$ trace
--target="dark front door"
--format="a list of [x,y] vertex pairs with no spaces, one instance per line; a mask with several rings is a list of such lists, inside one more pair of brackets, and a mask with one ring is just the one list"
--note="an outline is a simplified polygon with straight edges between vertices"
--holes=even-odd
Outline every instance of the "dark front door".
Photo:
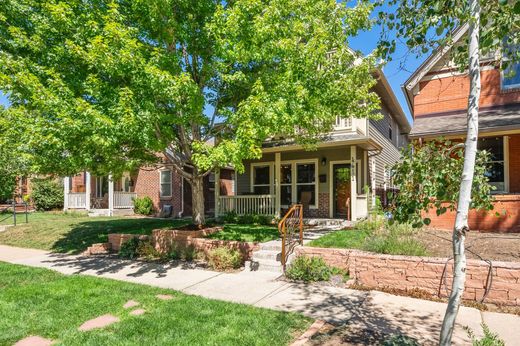
[[350,175],[351,173],[350,164],[333,164],[333,191],[334,197],[333,199],[334,217],[346,219],[350,217],[349,208],[350,208],[349,204],[351,193],[351,179]]

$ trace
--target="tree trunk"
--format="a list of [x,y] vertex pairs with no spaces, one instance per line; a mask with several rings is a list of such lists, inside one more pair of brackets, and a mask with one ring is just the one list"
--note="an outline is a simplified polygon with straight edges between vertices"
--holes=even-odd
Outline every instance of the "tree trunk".
[[203,177],[194,175],[190,182],[192,187],[192,218],[194,224],[200,226],[205,224],[205,211],[204,194],[204,190]]
[[460,193],[457,208],[457,212],[454,229],[452,237],[453,244],[454,264],[454,273],[451,292],[441,331],[439,344],[443,346],[451,345],[451,341],[454,327],[460,303],[464,289],[466,274],[466,263],[465,246],[464,244],[466,233],[469,229],[468,224],[468,217],[471,200],[471,195],[477,150],[478,132],[478,120],[479,102],[481,86],[480,79],[479,42],[480,10],[479,0],[469,0],[471,19],[468,35],[469,39],[469,65],[470,87],[468,104],[467,125],[467,136],[465,144],[464,164],[460,187]]

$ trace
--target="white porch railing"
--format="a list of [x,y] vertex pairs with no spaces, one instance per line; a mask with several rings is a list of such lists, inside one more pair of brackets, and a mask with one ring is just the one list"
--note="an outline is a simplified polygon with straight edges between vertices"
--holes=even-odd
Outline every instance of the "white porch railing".
[[352,127],[352,118],[346,118],[339,116],[336,117],[335,129],[351,129]]
[[122,209],[133,208],[134,206],[133,199],[138,195],[134,192],[128,192],[114,191],[114,208],[117,209]]
[[81,209],[86,208],[86,193],[82,192],[78,193],[68,193],[68,208],[73,209]]
[[270,215],[275,215],[276,212],[275,207],[275,195],[245,195],[243,196],[219,196],[218,213],[220,215],[230,212],[234,212],[239,215],[251,214]]

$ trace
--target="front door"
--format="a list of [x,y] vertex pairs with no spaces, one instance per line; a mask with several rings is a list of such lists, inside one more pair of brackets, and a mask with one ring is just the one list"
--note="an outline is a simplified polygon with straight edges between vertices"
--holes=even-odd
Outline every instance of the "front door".
[[334,217],[346,219],[350,217],[349,212],[348,212],[350,208],[349,204],[351,193],[351,173],[350,164],[333,164],[333,187],[334,199],[333,203],[334,213]]

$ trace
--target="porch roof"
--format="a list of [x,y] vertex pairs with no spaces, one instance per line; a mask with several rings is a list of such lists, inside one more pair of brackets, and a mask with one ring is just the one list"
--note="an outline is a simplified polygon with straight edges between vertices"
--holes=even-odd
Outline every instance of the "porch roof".
[[[441,113],[434,115],[416,117],[409,137],[415,138],[422,137],[430,137],[465,134],[466,132],[467,119],[466,110],[459,110],[461,111]],[[498,132],[503,132],[515,130],[520,130],[520,104],[488,108],[481,108],[479,115],[479,132],[483,133]]]
[[[380,150],[381,146],[375,141],[369,137],[360,134],[356,132],[348,132],[346,133],[333,133],[322,136],[319,140],[317,146],[318,148],[351,145],[356,145],[367,150]],[[303,149],[303,146],[298,144],[292,139],[281,139],[277,140],[265,141],[262,146],[264,152],[288,151],[295,150],[299,150]]]

